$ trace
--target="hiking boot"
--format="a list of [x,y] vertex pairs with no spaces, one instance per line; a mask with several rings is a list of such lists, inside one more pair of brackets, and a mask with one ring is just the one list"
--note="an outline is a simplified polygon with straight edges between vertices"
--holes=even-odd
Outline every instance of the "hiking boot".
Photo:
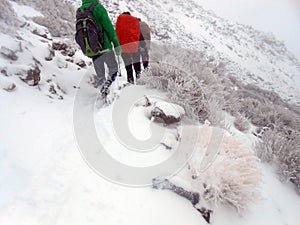
[[132,79],[128,79],[128,83],[134,84],[134,80]]
[[150,72],[150,67],[148,66],[145,68],[144,68],[143,72]]
[[112,83],[112,81],[110,80],[106,80],[101,88],[100,92],[102,96],[102,97],[106,97],[109,93],[109,88]]
[[136,75],[136,79],[139,79],[141,75],[141,73],[137,73]]

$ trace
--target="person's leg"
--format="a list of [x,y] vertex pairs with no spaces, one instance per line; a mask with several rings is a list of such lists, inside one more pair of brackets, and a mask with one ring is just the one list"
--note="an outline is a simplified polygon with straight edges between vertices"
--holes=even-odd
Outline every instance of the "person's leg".
[[[139,46],[139,62],[142,58],[142,64],[144,60],[144,54],[146,53],[144,53],[146,49],[146,41],[144,39],[143,35],[141,34]],[[144,68],[145,70],[145,67]]]
[[132,57],[134,69],[135,70],[136,78],[139,78],[141,71],[140,55],[140,52],[135,52],[137,53],[132,53]]
[[124,62],[127,73],[127,80],[128,82],[133,84],[134,83],[133,76],[132,61],[131,53],[122,53],[122,58]]
[[148,49],[144,48],[142,52],[141,50],[141,55],[144,69],[148,68],[149,64],[149,53]]
[[116,60],[115,55],[113,51],[111,51],[104,56],[106,56],[105,58],[105,62],[108,68],[108,72],[109,76],[108,79],[109,79],[113,82],[116,78],[118,71],[118,65]]
[[[100,92],[103,98],[104,97],[109,93],[109,88],[112,82],[110,78],[108,79],[106,79],[105,72],[105,63],[110,66],[112,72],[114,71],[112,67],[113,64],[111,54],[110,52],[104,54],[94,58],[93,59],[94,66],[98,77],[99,78]],[[116,67],[117,69],[117,66]]]
[[93,59],[93,63],[95,71],[97,75],[99,81],[98,82],[98,86],[100,86],[101,87],[105,81],[105,70],[103,56],[97,56],[99,57],[94,57]]

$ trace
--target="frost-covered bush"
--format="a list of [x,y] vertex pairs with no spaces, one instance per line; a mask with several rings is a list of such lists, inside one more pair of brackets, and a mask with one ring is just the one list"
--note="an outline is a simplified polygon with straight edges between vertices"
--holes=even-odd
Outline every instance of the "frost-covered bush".
[[243,115],[251,121],[251,123],[259,127],[263,127],[268,126],[272,124],[275,126],[285,126],[289,127],[294,130],[300,130],[300,107],[295,105],[289,104],[283,101],[275,92],[263,90],[253,85],[247,85],[237,84],[236,80],[234,85],[238,85],[238,90],[230,93],[226,95],[225,99],[226,99],[225,109],[229,112],[234,116]]
[[152,55],[151,71],[143,73],[140,83],[166,91],[170,100],[184,107],[188,116],[199,121],[203,122],[208,119],[210,121],[214,124],[220,124],[222,120],[222,105],[223,97],[218,81],[212,71],[212,69],[203,56],[203,53],[184,49],[182,49],[178,46],[167,46],[162,47],[153,47]]
[[1,0],[0,3],[0,10],[1,8],[0,15],[0,29],[2,33],[14,33],[16,29],[15,28],[20,25],[20,21],[18,20],[16,15],[10,3],[6,0]]
[[[151,61],[151,70],[143,73],[140,83],[166,91],[173,102],[184,107],[187,115],[202,122],[207,119],[215,125],[223,126],[222,122],[222,114],[224,110],[228,112],[235,117],[234,125],[241,131],[247,131],[250,127],[250,123],[258,127],[258,129],[267,128],[272,128],[288,139],[291,139],[291,133],[300,133],[300,107],[286,102],[276,93],[272,91],[264,90],[253,84],[244,84],[236,78],[237,76],[228,71],[222,61],[216,63],[213,57],[207,56],[205,52],[199,52],[181,48],[178,46],[157,46],[154,44],[150,55]],[[283,160],[277,160],[278,167],[289,168],[283,171],[292,171],[289,164],[293,160]],[[298,154],[290,145],[286,145],[286,152],[294,157]],[[289,180],[298,185],[297,177]],[[273,158],[268,161],[274,162]],[[292,172],[284,172],[290,174]]]
[[252,150],[242,147],[236,138],[226,133],[222,140],[220,140],[219,151],[216,157],[208,166],[201,168],[201,163],[203,158],[206,154],[206,150],[212,137],[211,137],[214,128],[204,125],[200,132],[200,138],[199,147],[196,151],[193,158],[190,163],[190,177],[193,177],[192,182],[194,190],[200,193],[201,197],[206,200],[215,204],[222,203],[230,205],[240,211],[247,209],[250,203],[257,201],[260,197],[260,189],[261,174],[258,165],[258,159]]
[[235,128],[236,128],[240,131],[245,132],[249,130],[250,126],[250,125],[248,121],[245,117],[241,116],[237,116],[234,121],[234,124]]
[[74,34],[75,14],[75,9],[73,5],[64,1],[60,0],[50,0],[46,1],[34,0],[13,0],[21,4],[30,5],[42,13],[45,17],[38,17],[34,18],[35,22],[48,28],[51,34],[56,37],[69,36]]
[[[225,103],[233,106],[232,97],[235,91],[233,87],[238,85],[243,86],[240,82],[233,84],[229,78],[224,77],[215,71],[223,72],[225,67],[220,64],[220,69],[216,69],[217,65],[214,65],[211,58],[207,58],[204,53],[182,49],[177,46],[169,46],[160,48],[151,52],[151,70],[147,72],[143,73],[140,83],[166,91],[170,99],[174,102],[184,107],[188,116],[203,122],[207,119],[211,121],[215,124],[220,125],[221,111],[227,107],[223,104],[224,97],[228,96],[227,101],[225,98]],[[195,190],[201,194],[203,198],[210,202],[230,204],[238,210],[246,209],[249,204],[259,198],[259,193],[260,173],[258,167],[258,159],[251,150],[242,148],[238,142],[232,137],[227,136],[223,140],[220,146],[220,151],[212,165],[205,171],[200,170],[201,157],[205,152],[197,152],[190,165],[190,178]],[[206,148],[211,137],[211,128],[209,127],[201,133],[202,146],[202,150]],[[244,121],[237,121],[243,130],[248,128],[250,124]],[[239,113],[239,106],[235,106],[235,116],[242,115],[247,118],[245,114]],[[236,103],[242,101],[237,96]]]
[[225,109],[237,118],[234,125],[237,125],[238,116],[242,115],[250,120],[251,123],[258,127],[258,130],[268,130],[262,134],[262,138],[257,145],[258,156],[263,160],[277,166],[278,171],[283,178],[292,182],[296,185],[297,189],[300,190],[300,154],[299,149],[300,143],[299,139],[300,127],[300,106],[289,104],[282,100],[279,95],[272,91],[263,90],[255,85],[245,85],[233,78],[230,78],[231,83],[236,87],[236,91],[227,91],[225,98]]
[[266,130],[262,136],[262,140],[258,142],[256,146],[258,155],[263,161],[270,162],[276,165],[279,172],[283,180],[290,181],[295,184],[299,193],[300,193],[300,133],[297,131],[285,130],[283,127],[280,132],[275,130]]

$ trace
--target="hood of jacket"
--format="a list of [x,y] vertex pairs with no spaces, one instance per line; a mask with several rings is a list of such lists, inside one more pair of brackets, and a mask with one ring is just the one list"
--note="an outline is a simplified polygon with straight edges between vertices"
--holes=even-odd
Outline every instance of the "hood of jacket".
[[88,7],[91,3],[95,2],[99,3],[99,0],[82,0],[82,6],[84,7]]

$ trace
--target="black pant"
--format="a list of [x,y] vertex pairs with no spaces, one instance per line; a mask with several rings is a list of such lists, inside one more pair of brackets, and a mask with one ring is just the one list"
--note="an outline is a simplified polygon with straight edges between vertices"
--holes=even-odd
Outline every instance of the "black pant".
[[149,52],[147,48],[141,48],[139,49],[140,53],[140,57],[141,56],[144,69],[146,69],[149,65]]
[[133,75],[133,67],[137,76],[138,75],[139,75],[141,71],[140,59],[140,55],[139,52],[135,52],[137,53],[122,53],[122,58],[125,64],[125,66],[127,73],[127,81],[131,83],[133,83],[134,80]]
[[105,81],[106,80],[105,73],[105,64],[107,65],[108,69],[108,75],[109,75],[108,79],[110,79],[113,81],[114,81],[117,75],[118,69],[118,65],[116,61],[114,52],[110,50],[110,51],[99,56],[93,57],[93,59],[92,57],[94,66],[98,79],[99,77],[99,85],[102,85]]

